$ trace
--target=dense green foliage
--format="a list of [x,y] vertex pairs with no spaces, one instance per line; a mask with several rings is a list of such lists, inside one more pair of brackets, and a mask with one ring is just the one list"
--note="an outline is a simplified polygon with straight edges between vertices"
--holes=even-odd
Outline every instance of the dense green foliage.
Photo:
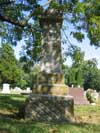
[[64,68],[65,76],[65,83],[69,85],[69,86],[73,86],[72,85],[76,87],[81,86],[79,87],[84,87],[84,89],[89,89],[87,88],[96,89],[98,91],[100,91],[100,69],[98,69],[97,64],[97,62],[95,58],[94,58],[90,60],[86,60],[85,62],[84,57],[84,52],[81,51],[80,48],[79,48],[75,46],[76,47],[73,47],[68,53],[67,51],[66,57],[67,55],[66,59],[69,56],[71,56],[72,60],[72,64],[71,67],[65,66],[64,66],[63,70]]
[[[78,40],[81,41],[85,38],[84,34],[87,33],[87,35],[90,40],[91,44],[95,45],[96,47],[100,46],[100,22],[99,24],[100,18],[100,1],[98,0],[48,0],[44,2],[48,2],[47,3],[43,3],[44,1],[42,0],[17,0],[12,4],[8,4],[2,8],[0,10],[0,30],[1,28],[0,36],[2,36],[3,41],[6,41],[11,43],[12,44],[16,44],[18,40],[19,41],[23,39],[25,40],[26,44],[25,49],[24,49],[26,53],[25,56],[33,57],[31,59],[35,60],[36,61],[39,56],[40,48],[41,42],[40,44],[41,38],[41,28],[39,22],[40,17],[42,17],[43,12],[48,10],[49,9],[54,9],[58,11],[58,14],[60,14],[63,16],[64,20],[73,25],[74,29],[75,30],[72,30],[70,34]],[[30,61],[30,58],[26,58],[29,59]]]
[[0,81],[1,79],[0,83],[7,83],[12,84],[12,85],[16,83],[17,84],[21,79],[21,71],[18,66],[18,63],[14,55],[14,51],[9,44],[2,44],[2,47],[0,49]]
[[[84,52],[81,52],[80,48],[75,46],[72,46],[69,51],[70,52],[67,52],[66,56],[68,57],[69,55],[72,59],[72,63],[73,62],[71,67],[67,69],[66,68],[65,75],[65,80],[66,84],[70,85],[68,86],[73,86],[71,85],[76,86],[83,86],[84,81],[83,76],[82,70],[84,62]],[[68,71],[67,73],[66,75],[66,71]]]
[[[8,83],[13,87],[18,86],[22,88],[31,87],[33,85],[34,79],[35,79],[37,74],[39,70],[38,66],[36,65],[33,67],[28,66],[28,67],[25,68],[25,66],[27,63],[28,62],[19,61],[15,58],[14,51],[10,45],[9,44],[5,44],[4,42],[0,48],[0,85],[2,85],[4,83]],[[28,64],[30,65],[29,62]],[[30,68],[32,69],[29,69]]]
[[85,62],[83,69],[84,83],[84,88],[86,89],[90,88],[95,89],[98,91],[100,91],[100,69],[97,68],[96,60],[94,58],[93,60],[89,60]]

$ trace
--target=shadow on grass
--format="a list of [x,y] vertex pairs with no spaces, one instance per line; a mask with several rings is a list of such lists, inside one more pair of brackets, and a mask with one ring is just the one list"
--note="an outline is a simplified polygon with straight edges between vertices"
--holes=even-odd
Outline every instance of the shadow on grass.
[[3,110],[5,109],[5,111],[9,111],[8,110],[12,111],[16,110],[20,107],[22,107],[20,106],[24,103],[25,99],[25,96],[15,95],[0,95],[0,109]]
[[10,133],[10,130],[6,129],[0,128],[0,133]]
[[1,120],[0,118],[0,127],[1,125],[0,129],[5,129],[9,131],[11,132],[9,133],[82,133],[80,132],[84,133],[88,132],[89,133],[99,133],[100,131],[100,125],[83,123],[55,123],[39,122],[30,121],[30,123],[28,120],[28,122],[24,120],[22,120],[18,121],[13,119],[8,119],[10,120],[5,119]]
[[23,104],[26,98],[26,96],[18,95],[0,95],[0,109],[2,112],[5,108],[5,110],[13,113],[9,114],[8,114],[4,112],[0,113],[0,133],[95,133],[93,132],[98,133],[100,132],[100,125],[88,123],[81,123],[83,122],[77,123],[56,123],[52,122],[52,123],[43,122],[27,121],[24,119],[20,119],[15,115],[15,111],[19,111],[18,110]]

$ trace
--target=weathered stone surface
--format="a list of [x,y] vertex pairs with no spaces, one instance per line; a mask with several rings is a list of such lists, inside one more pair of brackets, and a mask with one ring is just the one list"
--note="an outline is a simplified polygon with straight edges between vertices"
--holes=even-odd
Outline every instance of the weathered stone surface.
[[71,88],[70,86],[68,93],[69,95],[73,96],[74,100],[74,104],[81,105],[88,105],[89,103],[87,99],[84,95],[84,89],[82,88]]
[[39,73],[36,79],[36,81],[33,88],[33,93],[41,94],[45,94],[60,95],[67,95],[68,93],[68,85],[67,87],[64,83],[64,77],[63,73],[48,73],[50,74],[46,73]]
[[54,95],[56,96],[48,95],[39,95],[41,94],[36,95],[32,94],[33,95],[30,95],[26,101],[25,108],[25,118],[29,120],[42,121],[56,121],[60,122],[65,121],[72,122],[74,119],[74,104],[73,97],[69,96],[58,96]]
[[31,120],[31,119],[37,121],[73,121],[74,111],[74,102],[72,97],[70,96],[66,96],[68,93],[68,88],[64,83],[64,76],[62,72],[62,65],[61,46],[61,34],[60,30],[62,25],[63,20],[62,15],[58,10],[48,9],[41,15],[40,20],[40,24],[42,31],[42,47],[41,52],[42,50],[40,61],[40,72],[36,78],[36,80],[34,83],[33,89],[32,90],[34,94],[33,94],[26,100],[25,109],[25,118]]
[[49,84],[64,84],[64,74],[62,73],[46,73],[42,72],[38,74],[37,81],[38,84],[44,83]]
[[36,78],[36,82],[34,82],[33,89],[33,93],[44,94],[61,95],[67,95],[68,93],[68,88],[64,83],[64,75],[62,71],[62,64],[61,47],[61,34],[60,30],[62,26],[63,18],[61,13],[57,10],[51,9],[49,9],[45,11],[40,15],[40,19],[39,20],[42,31],[42,47],[41,51],[40,66],[40,72]]
[[62,25],[63,19],[59,12],[58,14],[58,16],[56,11],[52,9],[48,10],[48,11],[43,13],[40,19],[40,25],[43,32],[42,33],[43,38],[42,41],[43,49],[42,47],[41,60],[40,62],[41,66],[41,70],[43,73],[43,71],[47,73],[60,73],[62,72],[61,63],[62,59],[61,54],[61,34],[60,30]]
[[59,95],[67,95],[68,93],[68,87],[66,85],[62,84],[38,84],[36,88],[36,89],[33,90],[33,93],[38,94],[46,94]]

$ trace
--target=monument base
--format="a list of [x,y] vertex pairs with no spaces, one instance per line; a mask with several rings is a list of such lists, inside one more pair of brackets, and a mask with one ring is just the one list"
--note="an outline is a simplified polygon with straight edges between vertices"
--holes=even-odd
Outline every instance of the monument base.
[[33,90],[32,90],[34,94],[45,94],[60,95],[67,95],[68,93],[68,85],[67,87],[64,83],[64,77],[63,73],[48,73],[50,74],[44,73],[39,73],[36,79],[35,83],[33,87]]
[[68,93],[68,87],[66,85],[62,84],[40,84],[38,85],[37,85],[36,89],[33,89],[33,93],[36,94],[46,94],[59,95],[67,95]]
[[63,121],[72,122],[74,119],[74,101],[72,96],[68,96],[68,88],[64,83],[64,77],[63,73],[39,73],[36,79],[35,83],[33,87],[33,94],[30,95],[27,99],[25,103],[24,114],[25,119],[37,121],[43,121],[50,122],[48,121],[65,122]]
[[59,95],[60,96],[54,95],[47,95],[37,94],[33,94],[31,95],[30,95],[26,101],[25,106],[25,116],[24,114],[25,119],[30,120],[38,121],[42,121],[51,122],[51,121],[58,122],[62,122],[66,121],[69,122],[73,122],[74,120],[74,104],[73,97],[69,96],[65,96]]

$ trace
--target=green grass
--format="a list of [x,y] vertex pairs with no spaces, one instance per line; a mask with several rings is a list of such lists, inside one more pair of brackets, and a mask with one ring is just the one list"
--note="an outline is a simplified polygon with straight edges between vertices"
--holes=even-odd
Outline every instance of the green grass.
[[18,95],[0,95],[0,133],[4,133],[2,132],[9,133],[100,133],[100,107],[99,105],[93,106],[75,106],[75,116],[76,122],[74,123],[52,123],[40,122],[26,121],[23,119],[21,119],[17,118],[15,114],[18,112],[19,106],[20,108],[23,104],[26,98],[26,96]]
[[21,95],[9,95],[5,94],[7,95],[1,94],[0,95],[0,113],[3,113],[1,112],[6,113],[12,113],[17,112],[19,107],[21,107],[24,102],[26,97]]

